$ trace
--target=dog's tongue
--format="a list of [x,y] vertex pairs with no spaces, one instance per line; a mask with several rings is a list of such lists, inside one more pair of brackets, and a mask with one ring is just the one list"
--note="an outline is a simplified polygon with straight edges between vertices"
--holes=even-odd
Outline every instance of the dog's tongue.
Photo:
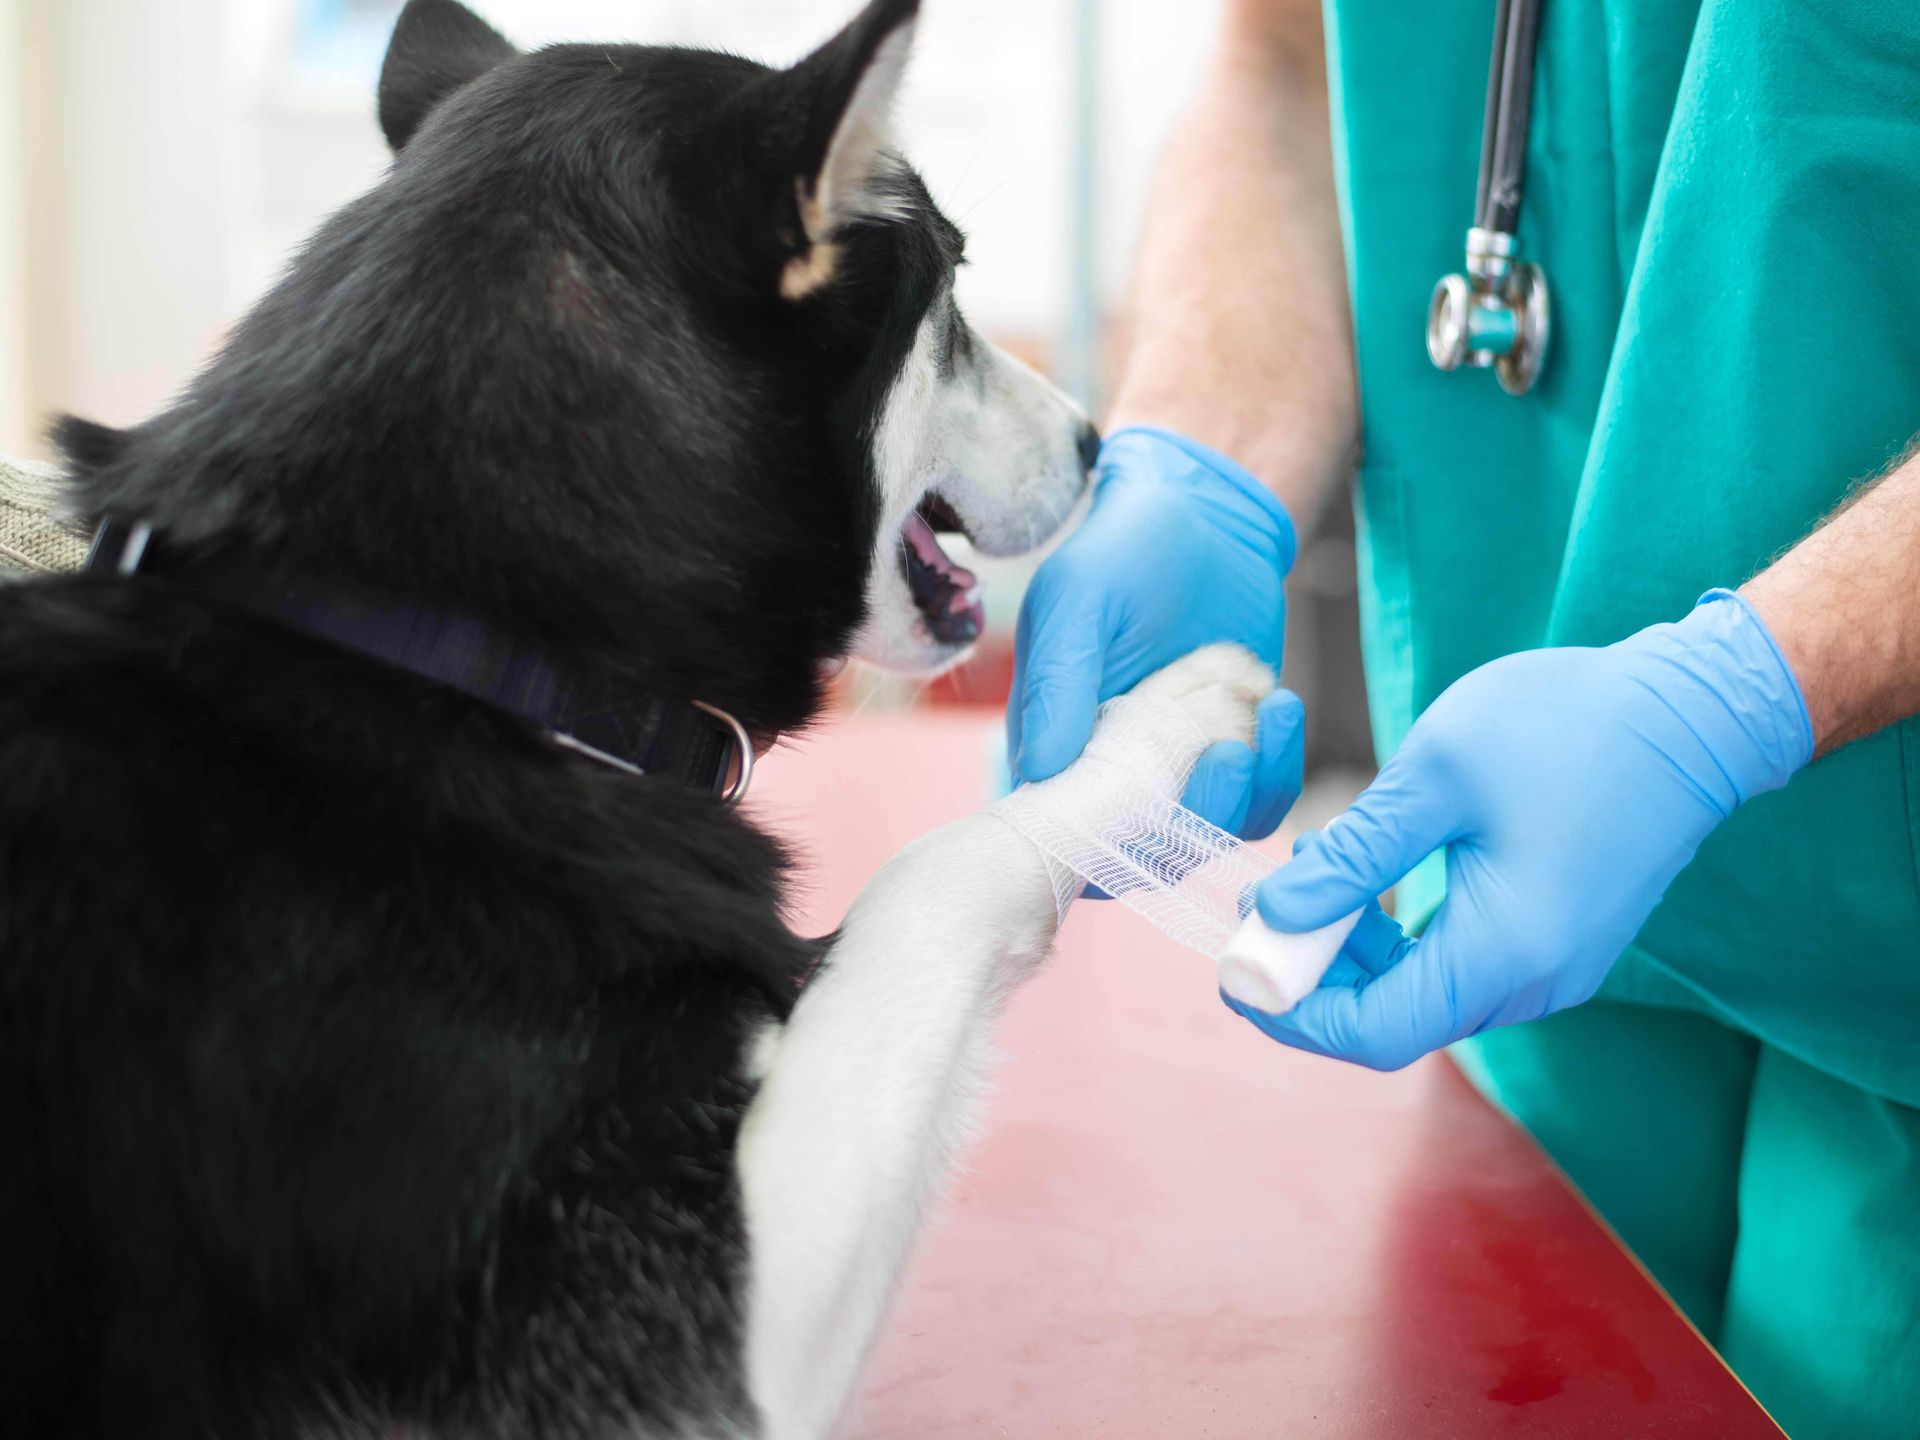
[[984,608],[979,595],[979,582],[975,574],[955,564],[943,551],[930,524],[916,512],[908,516],[902,533],[907,547],[907,578],[912,596],[938,642],[953,644],[972,643],[984,630]]

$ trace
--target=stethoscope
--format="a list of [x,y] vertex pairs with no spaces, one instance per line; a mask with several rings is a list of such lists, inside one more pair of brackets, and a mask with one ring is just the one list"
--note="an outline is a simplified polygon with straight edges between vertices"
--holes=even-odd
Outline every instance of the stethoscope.
[[1430,300],[1426,333],[1428,354],[1438,368],[1451,371],[1462,366],[1492,367],[1504,391],[1515,396],[1526,394],[1536,382],[1548,348],[1551,326],[1548,282],[1540,265],[1517,261],[1516,233],[1524,183],[1535,57],[1542,0],[1497,0],[1474,224],[1466,236],[1465,274],[1449,274],[1438,282]]

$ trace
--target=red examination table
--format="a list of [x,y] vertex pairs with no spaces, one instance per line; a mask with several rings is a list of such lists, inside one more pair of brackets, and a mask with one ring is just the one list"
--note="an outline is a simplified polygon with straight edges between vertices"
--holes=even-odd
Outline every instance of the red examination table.
[[[1777,1440],[1781,1433],[1524,1134],[1483,1102],[1444,1058],[1386,1077],[1289,1052],[1270,1043],[1217,1002],[1207,961],[1168,942],[1122,906],[1080,904],[1069,918],[1055,962],[1010,1005],[986,1134],[928,1230],[844,1431],[852,1440],[1065,1437],[1136,1440],[1383,1440],[1407,1437],[1670,1437],[1674,1440]],[[749,805],[803,855],[803,924],[821,934],[835,926],[866,879],[905,841],[982,803],[987,712],[949,711],[845,720],[767,758]]]

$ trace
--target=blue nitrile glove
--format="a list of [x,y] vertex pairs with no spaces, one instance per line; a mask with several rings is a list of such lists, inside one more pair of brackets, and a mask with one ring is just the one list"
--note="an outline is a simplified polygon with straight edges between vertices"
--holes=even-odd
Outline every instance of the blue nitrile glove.
[[1489,663],[1458,680],[1422,715],[1378,778],[1347,812],[1261,887],[1258,913],[1277,931],[1309,931],[1367,905],[1433,851],[1447,847],[1447,897],[1417,941],[1371,906],[1321,985],[1285,1015],[1227,1003],[1284,1044],[1382,1069],[1398,1068],[1441,1046],[1494,1026],[1533,1019],[1587,1000],[1707,835],[1741,802],[1784,785],[1813,755],[1812,727],[1798,683],[1763,623],[1741,596],[1716,590],[1679,623],[1654,626],[1606,648],[1527,651]]
[[[1197,647],[1222,640],[1241,643],[1279,669],[1284,628],[1283,582],[1297,548],[1292,523],[1278,499],[1240,465],[1204,445],[1168,431],[1134,426],[1107,437],[1100,454],[1093,506],[1087,519],[1039,569],[1022,608],[1008,721],[1008,754],[1015,777],[1023,782],[1050,778],[1078,757],[1091,735],[1097,706]],[[1230,742],[1205,753],[1187,789],[1186,804],[1225,830],[1256,837],[1272,833],[1299,794],[1305,721],[1299,698],[1278,690],[1260,707],[1255,750]]]

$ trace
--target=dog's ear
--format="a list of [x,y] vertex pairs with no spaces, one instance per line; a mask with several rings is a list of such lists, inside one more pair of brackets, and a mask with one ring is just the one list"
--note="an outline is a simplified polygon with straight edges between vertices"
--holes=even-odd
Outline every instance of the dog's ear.
[[90,474],[111,467],[126,453],[132,438],[128,433],[71,415],[64,415],[53,424],[49,434],[54,447],[76,474]]
[[379,122],[394,152],[402,150],[432,110],[456,90],[519,53],[510,42],[457,0],[410,0],[397,21],[380,78],[378,92]]
[[834,235],[844,224],[876,209],[875,183],[885,172],[891,117],[909,56],[920,0],[872,0],[862,14],[830,41],[785,73],[782,86],[795,127],[792,152],[798,213],[798,243],[782,274],[781,293],[790,300],[801,299],[831,281],[836,263]]

